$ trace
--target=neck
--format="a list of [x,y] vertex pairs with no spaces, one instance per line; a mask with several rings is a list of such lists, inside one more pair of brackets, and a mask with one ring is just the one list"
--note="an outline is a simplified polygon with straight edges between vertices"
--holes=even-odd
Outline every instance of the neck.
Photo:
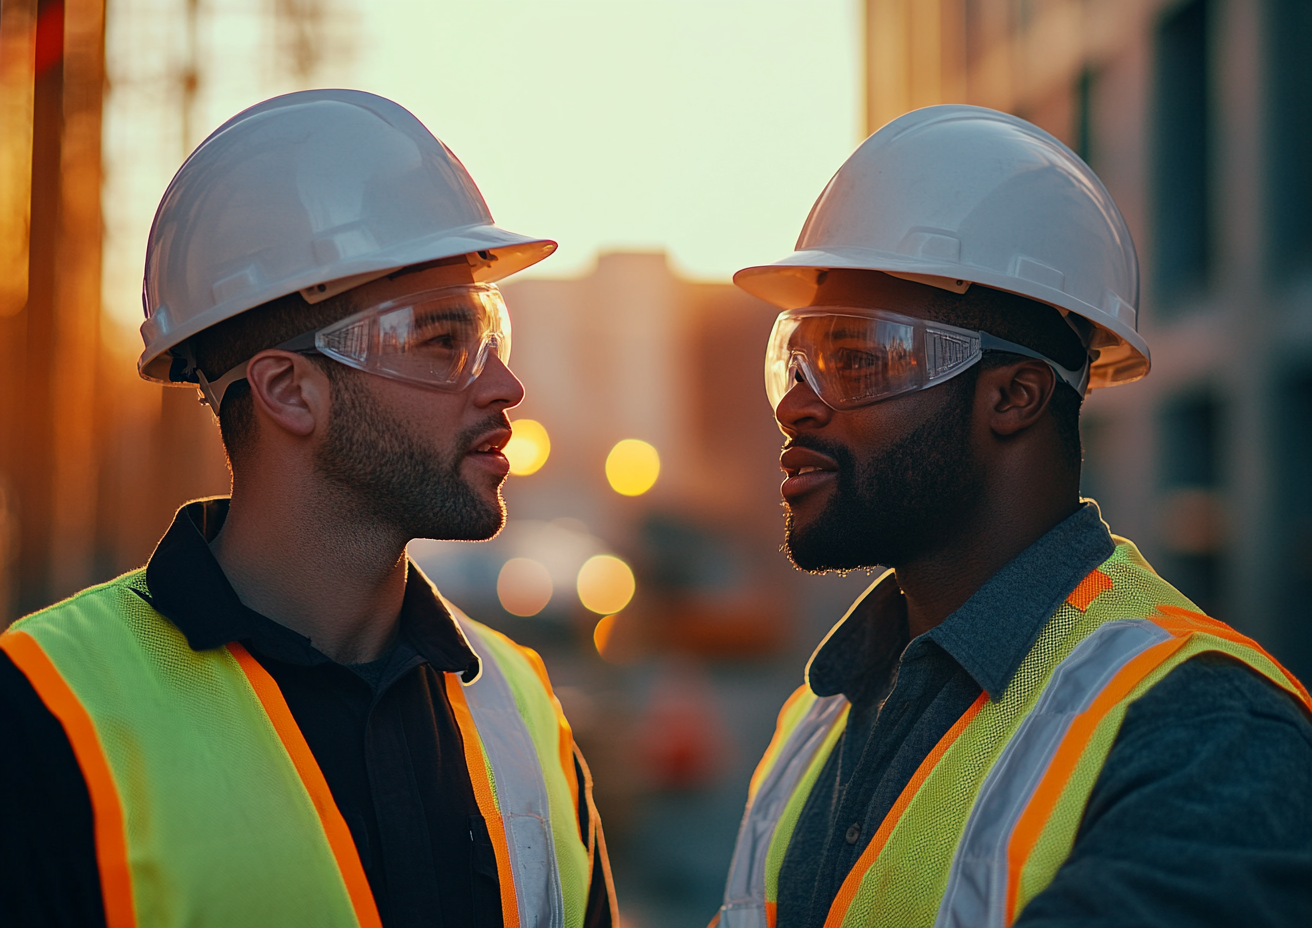
[[960,518],[937,546],[922,555],[896,567],[896,578],[906,598],[909,637],[914,638],[935,627],[955,611],[1003,567],[1057,525],[1079,509],[1078,481],[1072,486],[1043,486],[1054,481],[1026,481],[984,491],[972,511],[959,513]]
[[340,663],[362,663],[382,657],[395,639],[406,582],[405,540],[375,524],[337,489],[314,479],[246,482],[234,478],[232,498],[226,521],[210,548],[244,605],[307,637],[320,652]]

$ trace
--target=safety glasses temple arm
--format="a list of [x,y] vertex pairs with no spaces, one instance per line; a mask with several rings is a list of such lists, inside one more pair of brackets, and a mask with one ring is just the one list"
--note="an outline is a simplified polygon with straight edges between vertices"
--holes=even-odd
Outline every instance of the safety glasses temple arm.
[[217,419],[219,415],[223,398],[228,388],[234,383],[240,380],[246,379],[246,361],[230,370],[217,380],[211,383],[200,369],[195,370],[198,380],[201,403],[209,406]]
[[[209,381],[198,367],[195,371],[198,379],[201,403],[209,406],[217,418],[223,398],[227,390],[233,383],[246,378],[247,361],[232,368],[216,381]],[[318,351],[315,343],[318,330],[311,330],[275,346],[277,350],[282,350],[309,353]]]
[[1090,373],[1091,359],[1086,358],[1084,366],[1074,370],[1066,368],[1044,355],[1027,347],[981,332],[980,335],[982,351],[994,350],[1018,355],[1042,361],[1050,366],[1057,375],[1081,395],[1085,395]]

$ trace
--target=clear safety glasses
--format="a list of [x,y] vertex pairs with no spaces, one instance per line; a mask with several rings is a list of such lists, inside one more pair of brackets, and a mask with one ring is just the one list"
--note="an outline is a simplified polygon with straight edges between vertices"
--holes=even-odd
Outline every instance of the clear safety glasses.
[[[282,350],[319,353],[361,371],[446,392],[461,392],[480,376],[491,354],[508,363],[511,346],[511,322],[501,292],[492,284],[471,284],[427,290],[372,306],[316,331],[306,333],[276,346]],[[203,399],[217,412],[227,387],[246,376],[245,362],[211,384],[200,374]]]
[[1026,347],[983,333],[876,309],[811,307],[780,313],[770,336],[765,361],[765,383],[769,400],[774,409],[793,386],[803,379],[826,404],[837,410],[860,407],[943,383],[979,361],[984,350],[999,350],[1041,360],[1083,396],[1090,365],[1073,371]]
[[502,295],[493,284],[477,284],[441,288],[412,294],[368,308],[331,325],[278,346],[285,350],[312,350],[359,370],[448,392],[464,391],[481,373],[491,353],[508,363],[511,345],[511,323]]

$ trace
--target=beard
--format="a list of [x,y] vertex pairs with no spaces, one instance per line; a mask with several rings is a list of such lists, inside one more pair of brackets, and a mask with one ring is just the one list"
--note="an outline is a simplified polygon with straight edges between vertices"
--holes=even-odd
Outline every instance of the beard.
[[493,429],[508,427],[508,419],[502,412],[458,433],[450,443],[451,451],[445,455],[413,437],[409,427],[382,409],[355,372],[341,371],[332,377],[332,410],[325,442],[315,452],[316,471],[348,492],[364,520],[397,532],[408,539],[485,540],[497,534],[505,523],[505,509],[498,484],[493,504],[484,499],[459,473],[466,451],[478,438]]
[[934,544],[952,519],[965,513],[983,480],[970,448],[970,433],[975,377],[967,372],[944,385],[954,393],[940,414],[930,417],[875,458],[859,461],[848,447],[803,433],[790,443],[830,455],[838,463],[836,486],[825,508],[809,524],[799,525],[791,509],[785,505],[785,551],[796,566],[805,571],[819,573],[905,564]]

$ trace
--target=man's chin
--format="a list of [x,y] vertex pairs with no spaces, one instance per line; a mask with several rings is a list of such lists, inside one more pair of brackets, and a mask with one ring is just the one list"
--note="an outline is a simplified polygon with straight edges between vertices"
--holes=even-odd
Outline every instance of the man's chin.
[[481,494],[470,492],[459,507],[453,508],[436,501],[427,512],[427,516],[411,523],[411,530],[416,538],[446,541],[463,541],[478,542],[487,541],[497,536],[505,526],[507,518],[505,505],[497,488],[489,500]]
[[878,561],[868,556],[850,541],[845,532],[827,531],[821,526],[801,528],[794,524],[790,515],[785,532],[784,551],[796,567],[809,573],[822,574],[829,572],[868,569],[880,566]]

